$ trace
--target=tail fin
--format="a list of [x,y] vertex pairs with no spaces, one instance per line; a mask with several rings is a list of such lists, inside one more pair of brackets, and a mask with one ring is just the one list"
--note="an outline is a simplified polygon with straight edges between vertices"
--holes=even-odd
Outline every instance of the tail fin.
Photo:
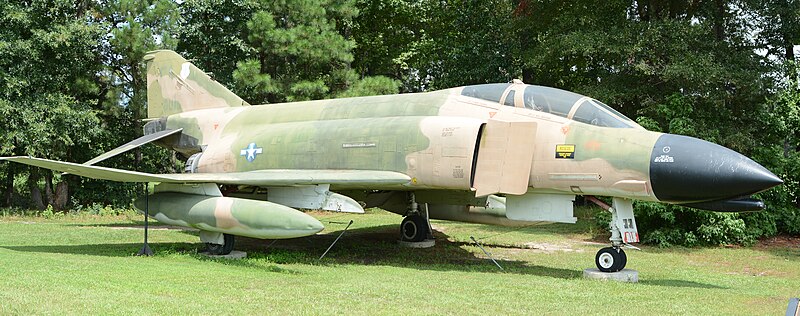
[[148,118],[158,118],[187,111],[212,108],[246,106],[250,105],[205,73],[173,51],[165,50],[151,51],[143,58],[147,63]]

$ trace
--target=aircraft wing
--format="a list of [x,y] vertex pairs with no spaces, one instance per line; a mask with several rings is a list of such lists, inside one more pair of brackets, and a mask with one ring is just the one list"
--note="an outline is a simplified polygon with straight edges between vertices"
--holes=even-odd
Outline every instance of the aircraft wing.
[[5,160],[90,178],[124,182],[152,182],[175,183],[208,183],[265,186],[283,186],[321,184],[342,185],[402,185],[410,182],[411,178],[405,174],[389,171],[357,170],[311,170],[289,169],[274,169],[244,172],[220,173],[159,174],[154,174],[111,168],[50,160],[25,156],[16,157],[0,157],[0,160]]
[[163,138],[180,132],[182,131],[182,127],[178,129],[170,129],[157,132],[152,134],[148,134],[105,153],[90,160],[84,163],[84,165],[93,165],[99,162],[120,154],[143,145]]

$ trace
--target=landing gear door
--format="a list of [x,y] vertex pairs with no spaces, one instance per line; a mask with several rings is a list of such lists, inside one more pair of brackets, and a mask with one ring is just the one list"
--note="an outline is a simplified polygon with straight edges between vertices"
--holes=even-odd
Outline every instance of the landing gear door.
[[525,194],[528,190],[529,180],[533,157],[536,126],[536,122],[514,122],[495,120],[490,119],[484,127],[479,142],[472,185],[477,197],[498,193],[520,195]]

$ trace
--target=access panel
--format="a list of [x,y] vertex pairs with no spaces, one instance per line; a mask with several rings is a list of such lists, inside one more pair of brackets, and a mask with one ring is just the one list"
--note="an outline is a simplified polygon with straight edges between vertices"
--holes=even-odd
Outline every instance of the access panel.
[[473,184],[472,186],[478,197],[496,193],[519,195],[525,194],[528,190],[530,171],[531,171],[535,137],[537,124],[533,122],[515,122],[490,119],[485,125],[481,134],[475,166]]

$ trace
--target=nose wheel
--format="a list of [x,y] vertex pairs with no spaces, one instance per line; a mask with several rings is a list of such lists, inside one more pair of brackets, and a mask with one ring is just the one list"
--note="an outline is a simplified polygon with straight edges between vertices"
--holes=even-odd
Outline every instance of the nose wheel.
[[623,249],[619,248],[611,247],[607,247],[599,250],[596,255],[595,260],[596,265],[599,270],[603,272],[617,272],[622,270],[625,268],[627,261],[627,256]]

